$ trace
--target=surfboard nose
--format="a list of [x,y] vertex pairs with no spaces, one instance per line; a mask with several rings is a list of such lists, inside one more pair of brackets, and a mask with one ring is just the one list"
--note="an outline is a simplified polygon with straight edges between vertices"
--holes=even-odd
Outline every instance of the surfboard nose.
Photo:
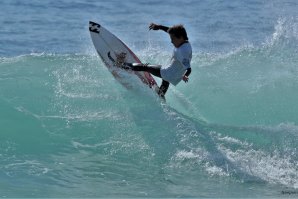
[[89,30],[90,32],[99,33],[99,30],[101,26],[100,25],[100,24],[90,21],[89,22]]
[[89,25],[95,26],[94,25],[100,26],[101,25],[97,23],[92,21],[89,21]]

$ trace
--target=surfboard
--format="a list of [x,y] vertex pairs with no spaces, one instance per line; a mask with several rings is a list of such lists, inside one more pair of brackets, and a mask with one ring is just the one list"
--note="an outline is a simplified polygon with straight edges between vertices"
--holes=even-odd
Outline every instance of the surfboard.
[[[131,63],[133,67],[141,64],[140,60],[126,44],[113,34],[101,25],[97,23],[90,21],[89,24],[89,29],[93,44],[97,52],[104,64],[118,81],[126,87],[130,87],[128,81],[130,81],[124,73],[128,73],[136,75],[143,83],[153,89],[157,94],[159,89],[159,88],[156,82],[149,72],[145,72],[128,70],[123,68],[124,63]],[[149,65],[155,67],[160,67],[160,65]]]

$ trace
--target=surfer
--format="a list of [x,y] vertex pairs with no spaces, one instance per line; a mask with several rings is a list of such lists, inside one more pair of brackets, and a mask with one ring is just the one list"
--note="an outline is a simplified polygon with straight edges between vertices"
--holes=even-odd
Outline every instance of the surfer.
[[149,26],[149,30],[162,30],[166,32],[170,35],[171,42],[174,46],[173,54],[171,58],[171,62],[168,66],[162,67],[149,67],[148,64],[143,64],[129,68],[134,71],[144,71],[148,72],[157,77],[162,78],[162,82],[158,93],[162,98],[167,91],[170,83],[176,86],[181,80],[188,82],[191,71],[191,65],[190,65],[192,57],[192,49],[190,44],[188,40],[187,33],[183,25],[177,25],[170,27],[168,27],[161,25],[156,24],[152,22]]

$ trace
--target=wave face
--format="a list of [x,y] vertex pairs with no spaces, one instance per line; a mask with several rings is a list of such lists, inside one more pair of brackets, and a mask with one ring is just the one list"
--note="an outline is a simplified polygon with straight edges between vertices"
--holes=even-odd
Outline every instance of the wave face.
[[[277,32],[273,38],[260,47],[246,46],[226,54],[194,54],[193,63],[193,71],[188,84],[182,83],[169,89],[166,104],[162,103],[152,91],[131,74],[132,89],[126,89],[108,72],[97,55],[71,54],[33,54],[1,58],[0,93],[1,169],[2,192],[2,196],[33,196],[64,197],[76,195],[81,197],[106,196],[194,197],[201,196],[227,197],[248,195],[259,196],[276,196],[286,189],[298,189],[297,158],[298,112],[297,99],[298,80],[296,42]],[[136,53],[146,62],[166,64],[164,60],[170,59],[170,55],[149,47]],[[12,189],[16,186],[27,189]],[[15,179],[20,179],[15,186]]]

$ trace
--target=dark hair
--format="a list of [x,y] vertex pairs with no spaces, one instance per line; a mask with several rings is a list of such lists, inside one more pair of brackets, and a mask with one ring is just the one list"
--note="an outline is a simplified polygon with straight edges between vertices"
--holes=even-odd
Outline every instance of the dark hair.
[[167,32],[170,34],[174,35],[175,37],[179,38],[183,37],[186,40],[188,40],[187,34],[185,29],[183,25],[181,24],[177,25],[175,25],[169,28]]

